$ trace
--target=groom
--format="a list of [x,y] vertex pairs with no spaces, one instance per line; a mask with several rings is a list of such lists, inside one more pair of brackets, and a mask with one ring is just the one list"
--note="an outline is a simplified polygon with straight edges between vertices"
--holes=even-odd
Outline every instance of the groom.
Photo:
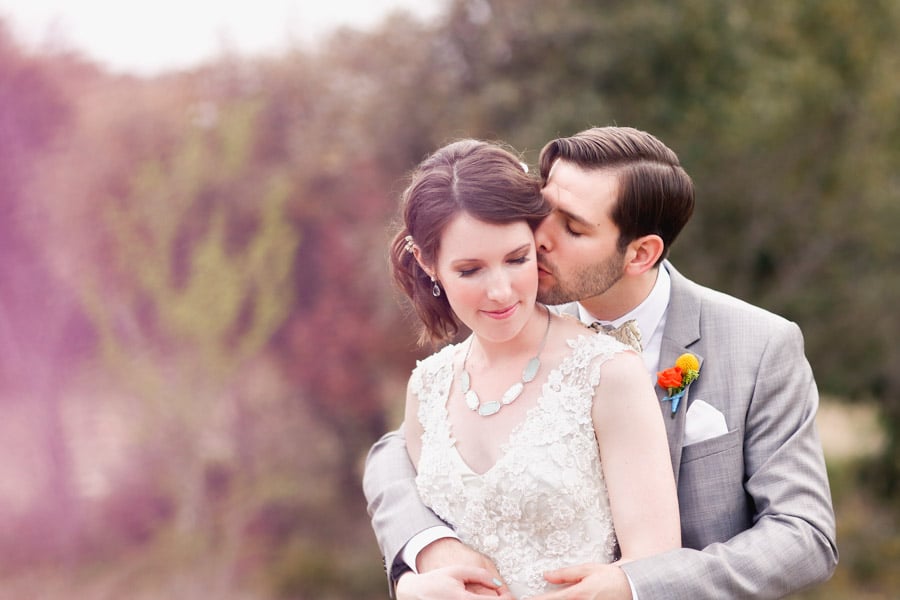
[[[673,366],[678,355],[689,352],[700,360],[699,376],[677,404],[665,399],[666,391],[658,388],[679,495],[683,548],[621,565],[578,565],[545,574],[551,582],[571,584],[570,588],[540,596],[546,600],[574,597],[665,599],[778,598],[829,578],[836,564],[835,525],[824,459],[814,423],[819,398],[797,325],[773,314],[689,281],[665,260],[670,246],[692,214],[694,198],[693,185],[673,152],[653,136],[629,127],[595,128],[547,143],[539,157],[544,194],[555,210],[535,231],[539,268],[539,300],[549,304],[571,303],[559,308],[586,322],[617,326],[634,319],[641,335],[645,363],[652,374]],[[426,570],[459,563],[494,568],[488,559],[461,544],[450,529],[420,503],[402,435],[392,431],[375,444],[367,461],[364,484],[373,525],[393,580],[410,568]]]

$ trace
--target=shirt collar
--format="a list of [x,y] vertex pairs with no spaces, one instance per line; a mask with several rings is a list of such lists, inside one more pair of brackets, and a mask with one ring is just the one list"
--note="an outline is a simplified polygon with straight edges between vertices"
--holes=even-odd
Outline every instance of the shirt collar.
[[[662,264],[658,270],[657,279],[650,293],[642,303],[624,315],[612,321],[599,321],[605,325],[611,325],[616,327],[629,320],[633,319],[637,321],[637,325],[641,333],[642,339],[649,340],[659,325],[665,313],[669,301],[671,290],[671,278],[666,268]],[[585,309],[580,302],[576,302],[579,320],[588,325],[598,320]]]

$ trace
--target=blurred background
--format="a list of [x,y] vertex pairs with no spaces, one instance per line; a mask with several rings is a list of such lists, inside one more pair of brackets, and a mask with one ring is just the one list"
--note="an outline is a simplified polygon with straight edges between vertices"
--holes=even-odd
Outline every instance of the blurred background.
[[[360,484],[364,455],[377,436],[400,423],[403,388],[415,360],[431,350],[415,347],[415,322],[389,284],[385,249],[404,176],[428,151],[461,136],[507,140],[533,165],[544,142],[595,125],[628,125],[653,132],[677,152],[697,185],[698,211],[673,249],[673,261],[685,275],[782,314],[800,323],[823,398],[819,419],[837,513],[841,562],[832,580],[798,599],[895,598],[900,580],[900,269],[900,1],[436,0],[381,13],[264,49],[220,42],[214,54],[196,62],[128,65],[81,51],[60,25],[35,45],[11,27],[17,8],[0,11],[0,599],[373,599],[386,597],[386,587]],[[180,9],[172,9],[153,36],[161,55],[175,43]]]

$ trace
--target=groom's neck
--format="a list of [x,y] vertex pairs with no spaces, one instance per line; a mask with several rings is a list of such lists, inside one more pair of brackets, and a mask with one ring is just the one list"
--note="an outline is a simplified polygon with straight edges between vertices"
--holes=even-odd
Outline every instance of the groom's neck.
[[597,296],[581,299],[580,302],[587,311],[596,318],[605,321],[613,321],[629,313],[641,304],[650,294],[656,282],[659,266],[637,275],[625,275],[605,292]]

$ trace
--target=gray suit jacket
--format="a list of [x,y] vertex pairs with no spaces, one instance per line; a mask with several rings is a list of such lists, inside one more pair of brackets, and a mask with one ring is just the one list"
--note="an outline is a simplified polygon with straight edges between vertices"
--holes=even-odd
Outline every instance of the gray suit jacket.
[[[660,369],[673,365],[680,354],[690,351],[701,360],[700,378],[692,384],[674,416],[668,402],[661,402],[678,489],[683,548],[623,565],[641,600],[664,599],[779,598],[828,578],[836,566],[835,524],[822,448],[814,424],[819,398],[809,363],[804,354],[802,334],[796,324],[754,306],[689,281],[666,262],[673,281],[660,357]],[[441,523],[419,500],[402,436],[394,431],[381,439],[370,452],[363,481],[375,532],[388,565],[394,565],[405,542],[421,530]],[[702,399],[723,413],[729,430],[728,434],[683,447],[686,410],[695,399]]]

